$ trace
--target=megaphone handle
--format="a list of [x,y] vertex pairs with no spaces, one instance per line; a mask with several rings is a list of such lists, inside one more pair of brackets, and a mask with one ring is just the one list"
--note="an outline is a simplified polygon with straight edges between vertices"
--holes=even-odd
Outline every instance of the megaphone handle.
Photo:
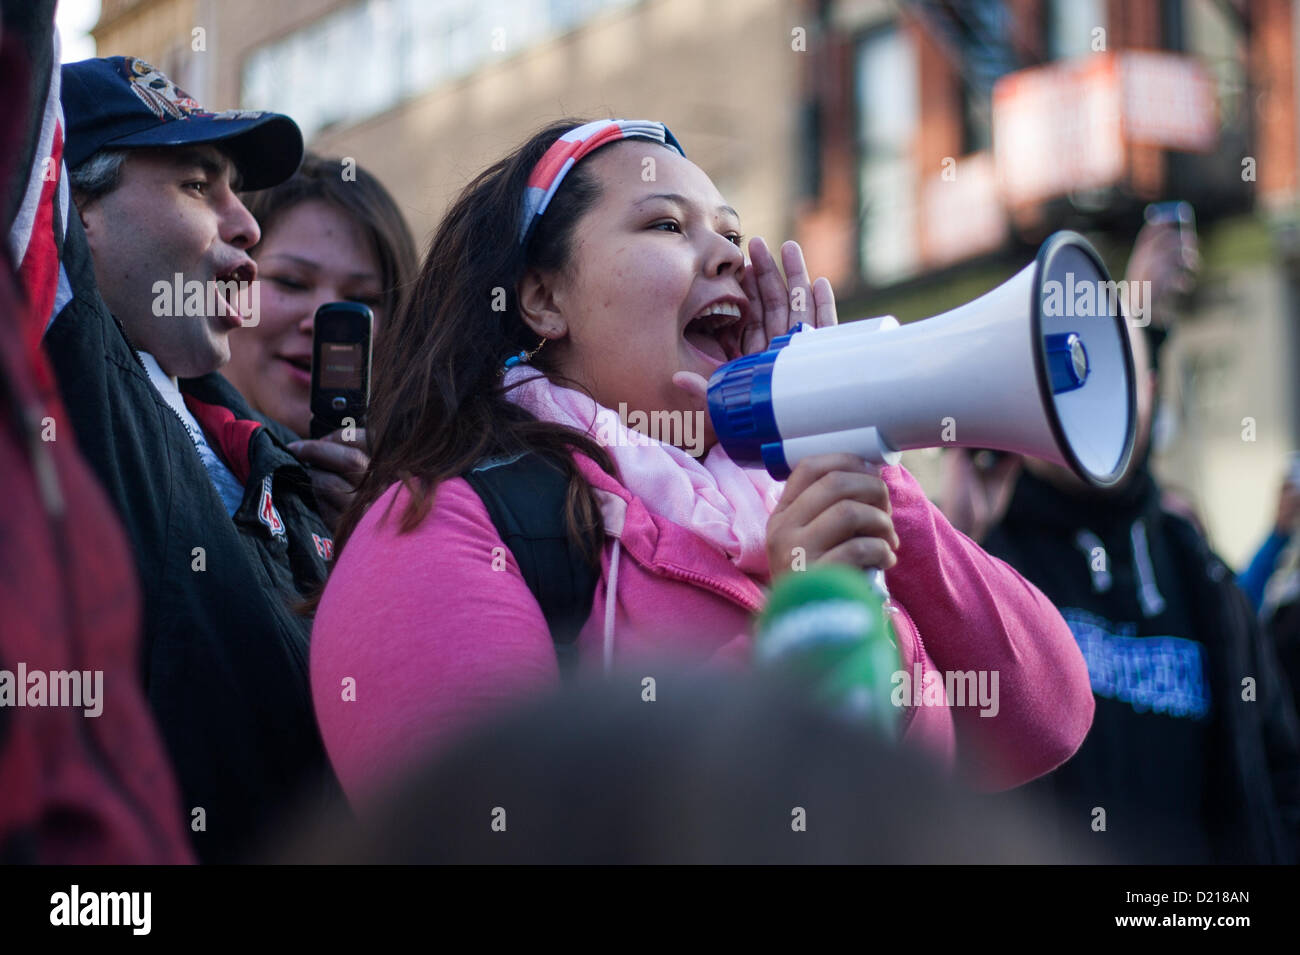
[[[868,568],[866,574],[869,582],[873,589],[877,590],[888,605],[892,602],[886,582],[884,569],[878,568]],[[880,463],[869,459],[864,459],[866,464],[868,473],[880,477]]]
[[885,579],[885,575],[883,570],[879,568],[869,568],[866,572],[869,583],[876,590],[888,601],[890,596]]

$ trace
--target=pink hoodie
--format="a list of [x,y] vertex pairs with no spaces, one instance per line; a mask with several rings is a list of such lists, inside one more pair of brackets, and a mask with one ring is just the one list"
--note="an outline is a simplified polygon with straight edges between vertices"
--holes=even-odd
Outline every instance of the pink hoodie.
[[[432,512],[411,534],[396,533],[408,494],[394,485],[369,509],[346,546],[324,592],[312,633],[311,678],[317,717],[333,766],[353,802],[360,802],[408,765],[496,708],[555,685],[560,677],[546,620],[476,493],[460,478],[438,487]],[[938,671],[998,671],[996,715],[981,716],[981,707],[910,706],[905,713],[904,745],[918,746],[981,789],[1011,788],[1056,768],[1076,751],[1090,727],[1094,705],[1086,665],[1069,629],[1052,604],[1017,573],[950,526],[903,467],[883,468],[901,546],[897,564],[885,575],[894,600],[906,609],[895,620],[903,669],[910,675]],[[591,615],[577,640],[580,668],[599,673],[607,653],[620,668],[653,666],[654,662],[742,664],[748,659],[750,620],[766,599],[761,585],[735,567],[723,553],[689,531],[650,512],[641,500],[583,456],[577,462],[601,503],[607,537]]]

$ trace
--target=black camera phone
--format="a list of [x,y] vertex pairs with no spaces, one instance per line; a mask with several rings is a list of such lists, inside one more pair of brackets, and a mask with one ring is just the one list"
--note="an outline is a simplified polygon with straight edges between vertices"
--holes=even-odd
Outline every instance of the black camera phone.
[[364,427],[369,395],[373,314],[368,306],[353,302],[332,302],[320,306],[315,315],[312,347],[311,438],[320,438],[344,426]]

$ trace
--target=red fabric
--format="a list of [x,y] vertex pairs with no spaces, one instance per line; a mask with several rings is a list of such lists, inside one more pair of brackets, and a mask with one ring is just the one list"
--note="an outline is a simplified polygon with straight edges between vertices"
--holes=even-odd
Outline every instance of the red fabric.
[[[55,864],[192,862],[182,822],[179,796],[140,686],[138,654],[140,608],[131,555],[106,498],[80,458],[66,423],[40,406],[31,372],[20,362],[17,329],[6,320],[0,326],[0,371],[20,402],[54,439],[25,442],[13,425],[16,409],[0,399],[0,543],[0,668],[15,674],[20,663],[29,671],[101,671],[102,714],[87,717],[84,707],[36,706],[0,708],[0,858]],[[15,315],[17,307],[7,264],[0,268],[0,316]]]
[[[55,301],[59,271],[58,240],[55,230],[55,206],[62,172],[63,134],[57,102],[53,98],[53,76],[33,77],[23,37],[14,33],[4,36],[0,69],[5,91],[5,142],[4,185],[20,187],[23,199],[19,213],[33,212],[31,233],[9,237],[22,245],[13,252],[19,259],[19,279],[29,306],[15,314],[25,351],[25,361],[46,404],[57,409],[57,391],[53,374],[41,348],[41,340]],[[12,169],[7,158],[20,155],[22,138],[28,133],[50,139],[49,164],[38,154],[33,169]],[[35,83],[46,90],[45,112],[38,116],[26,116],[19,107],[26,102],[29,87]],[[32,193],[35,182],[40,181],[40,188]],[[46,180],[46,170],[55,172]]]
[[[0,861],[63,864],[143,863],[162,864],[191,862],[178,792],[139,682],[140,601],[130,551],[106,497],[82,459],[54,391],[54,378],[39,344],[55,295],[58,266],[51,205],[58,182],[46,183],[24,259],[25,301],[6,249],[0,252],[0,525],[0,665],[11,685],[21,665],[27,672],[86,671],[101,673],[97,716],[86,716],[86,706],[0,706]],[[26,124],[39,123],[21,112],[29,79],[20,36],[6,36],[0,62],[6,93],[0,100],[0,158],[17,155]],[[35,170],[20,170],[17,175],[40,175],[40,159]]]
[[[53,310],[57,288],[59,268],[58,249],[54,226],[55,195],[59,186],[58,174],[43,182],[32,234],[19,268],[19,276],[29,302],[29,318],[25,330],[25,339],[29,354],[40,354],[40,343],[47,320]],[[63,144],[62,127],[57,127],[54,132],[54,146],[49,167],[57,172],[61,168]],[[32,175],[40,176],[45,166],[42,158]],[[47,363],[42,360],[41,365],[52,382]]]
[[566,165],[588,154],[606,143],[622,139],[624,135],[623,131],[619,126],[612,124],[583,139],[569,139],[561,137],[549,148],[531,172],[527,183],[529,187],[548,190],[557,175]]
[[205,403],[189,395],[184,395],[185,402],[210,440],[216,441],[217,451],[241,485],[246,485],[251,472],[250,449],[252,437],[261,424],[255,421],[237,418],[229,408]]

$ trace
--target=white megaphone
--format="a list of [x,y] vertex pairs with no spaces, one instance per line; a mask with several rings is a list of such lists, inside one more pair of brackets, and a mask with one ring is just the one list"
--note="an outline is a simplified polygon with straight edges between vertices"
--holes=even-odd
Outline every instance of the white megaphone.
[[714,431],[730,457],[744,466],[763,466],[777,479],[786,479],[800,459],[824,452],[851,452],[874,464],[896,464],[902,450],[942,446],[980,447],[1015,452],[1064,465],[1093,487],[1115,486],[1128,466],[1136,435],[1135,388],[1132,353],[1117,290],[1098,254],[1081,235],[1058,231],[1042,245],[1034,263],[997,288],[962,307],[903,326],[890,316],[825,328],[798,330],[774,340],[766,351],[729,362],[713,372],[707,393]]

